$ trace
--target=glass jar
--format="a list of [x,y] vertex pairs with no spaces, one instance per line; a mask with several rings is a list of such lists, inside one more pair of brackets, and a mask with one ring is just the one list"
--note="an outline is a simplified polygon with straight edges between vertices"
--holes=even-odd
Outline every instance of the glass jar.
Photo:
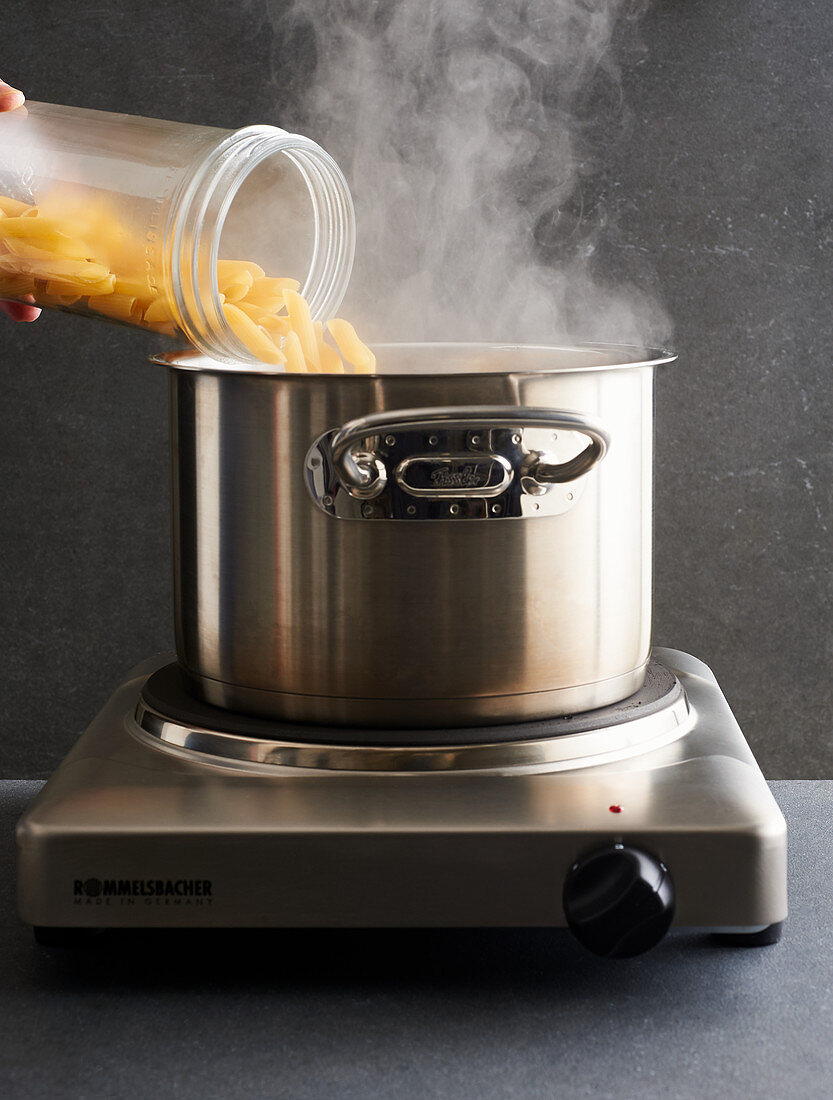
[[263,276],[265,294],[273,277],[296,279],[314,318],[329,319],[338,308],[350,277],[355,243],[354,211],[346,180],[334,160],[311,139],[263,124],[235,131],[29,101],[17,110],[0,114],[0,297],[124,322],[186,338],[202,352],[222,362],[249,364],[260,360],[230,326],[225,301],[245,302],[245,285]]

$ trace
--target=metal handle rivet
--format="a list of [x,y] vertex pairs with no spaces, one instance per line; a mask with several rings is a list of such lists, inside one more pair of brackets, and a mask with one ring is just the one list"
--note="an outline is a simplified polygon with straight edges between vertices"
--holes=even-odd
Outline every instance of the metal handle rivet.
[[322,499],[322,503],[327,507],[332,506],[333,502],[333,498],[329,495],[325,495]]
[[567,500],[571,501],[575,498],[573,493],[567,493]]
[[361,509],[362,514],[365,518],[369,518],[374,515],[374,510],[372,505],[368,504],[364,504]]
[[500,504],[494,504],[491,508],[492,513],[496,515],[500,514],[502,510]]
[[521,436],[519,433],[515,433],[511,436],[513,444],[520,444],[521,440]]
[[412,516],[416,514],[416,507],[413,505],[409,505],[406,509],[407,514]]
[[430,446],[435,446],[438,444],[438,437],[435,435],[430,435],[428,441]]
[[452,504],[449,509],[450,514],[455,515],[459,514],[460,508],[459,504]]
[[385,436],[385,444],[388,446],[392,446],[396,443],[396,439],[394,435],[390,434]]
[[476,446],[480,444],[481,440],[480,436],[475,434],[471,437],[471,441],[472,445]]

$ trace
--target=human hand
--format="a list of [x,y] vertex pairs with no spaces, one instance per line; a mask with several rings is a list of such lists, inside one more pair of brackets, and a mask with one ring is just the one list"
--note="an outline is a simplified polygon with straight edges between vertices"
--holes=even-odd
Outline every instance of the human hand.
[[[0,300],[0,312],[5,313],[14,320],[26,322],[35,320],[40,314],[40,309],[33,305]],[[11,87],[0,79],[0,112],[14,110],[23,105],[24,101],[23,93]]]

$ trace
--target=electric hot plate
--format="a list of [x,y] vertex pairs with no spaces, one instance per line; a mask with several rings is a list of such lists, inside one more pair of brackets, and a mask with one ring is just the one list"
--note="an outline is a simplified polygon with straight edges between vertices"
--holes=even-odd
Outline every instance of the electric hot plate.
[[120,686],[25,813],[18,826],[20,913],[46,939],[84,929],[116,927],[570,927],[583,944],[601,955],[629,955],[652,947],[672,924],[706,929],[752,946],[776,941],[786,914],[786,825],[712,672],[702,662],[680,651],[656,649],[642,690],[618,704],[582,715],[496,727],[392,732],[284,724],[224,712],[189,697],[175,664],[162,656],[141,664]]

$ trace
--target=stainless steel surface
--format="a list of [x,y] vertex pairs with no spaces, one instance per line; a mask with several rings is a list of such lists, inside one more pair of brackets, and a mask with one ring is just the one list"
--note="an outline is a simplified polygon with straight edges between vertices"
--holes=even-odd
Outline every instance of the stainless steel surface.
[[669,867],[677,887],[676,925],[745,930],[782,921],[787,915],[785,823],[710,670],[695,658],[669,649],[654,653],[677,674],[689,701],[694,722],[684,737],[637,757],[568,771],[519,769],[391,775],[273,766],[257,774],[162,750],[127,733],[144,679],[168,657],[148,662],[120,687],[22,818],[18,829],[20,914],[39,926],[562,926],[561,883],[575,859],[608,843],[629,843],[653,854]]
[[[588,710],[632,694],[641,684],[650,645],[651,594],[653,369],[670,357],[637,349],[560,349],[450,345],[379,347],[377,376],[268,375],[209,369],[198,356],[170,356],[173,436],[176,627],[178,657],[195,690],[214,705],[277,718],[341,724],[414,725],[499,723]],[[381,414],[385,425],[378,451],[398,446],[388,410],[454,409],[469,426],[471,407],[518,408],[515,449],[543,456],[551,472],[571,463],[587,444],[583,434],[524,425],[530,409],[574,413],[601,448],[599,424],[610,437],[610,452],[578,481],[546,489],[531,467],[516,486],[524,515],[554,509],[535,523],[492,523],[496,500],[463,496],[448,502],[448,516],[429,523],[335,521],[311,499],[304,463],[313,442],[361,418]],[[318,498],[325,509],[348,499],[366,517],[376,515],[377,501],[323,491]],[[445,508],[446,502],[409,495],[396,488],[408,508]],[[471,509],[489,506],[489,522],[462,522]]]
[[623,759],[661,747],[689,732],[694,720],[681,685],[675,680],[667,694],[664,707],[642,714],[638,707],[626,713],[616,725],[558,733],[558,719],[552,720],[550,736],[483,743],[454,744],[425,746],[418,741],[381,745],[293,741],[280,736],[245,736],[172,719],[139,697],[133,721],[126,724],[129,731],[141,739],[149,738],[169,750],[268,773],[275,765],[338,771],[411,772],[491,770],[562,771]]
[[[459,408],[429,408],[388,411],[357,418],[338,430],[329,441],[331,463],[345,492],[352,494],[358,490],[366,497],[379,481],[374,497],[384,488],[389,476],[380,479],[378,465],[397,443],[397,435],[418,433],[427,437],[419,446],[420,454],[397,458],[392,464],[397,482],[407,494],[445,499],[457,496],[492,498],[501,494],[509,485],[514,475],[514,464],[496,452],[494,432],[502,431],[502,441],[516,448],[521,460],[517,464],[531,481],[539,485],[569,482],[588,472],[604,455],[610,443],[609,435],[601,425],[579,415],[563,410],[508,407],[472,406],[461,415]],[[402,472],[415,461],[433,465],[439,459],[438,470],[453,457],[449,454],[461,432],[467,449],[455,457],[470,464],[473,457],[486,465],[492,461],[500,470],[500,480],[497,486],[474,476],[472,484],[442,484],[426,489],[414,487]],[[586,447],[571,459],[562,463],[547,459],[547,453],[522,447],[524,428],[537,428],[552,433],[546,440],[555,440],[557,431],[577,432],[591,438]],[[381,445],[387,449],[380,455],[372,447]],[[357,444],[362,444],[362,449],[354,454]]]

